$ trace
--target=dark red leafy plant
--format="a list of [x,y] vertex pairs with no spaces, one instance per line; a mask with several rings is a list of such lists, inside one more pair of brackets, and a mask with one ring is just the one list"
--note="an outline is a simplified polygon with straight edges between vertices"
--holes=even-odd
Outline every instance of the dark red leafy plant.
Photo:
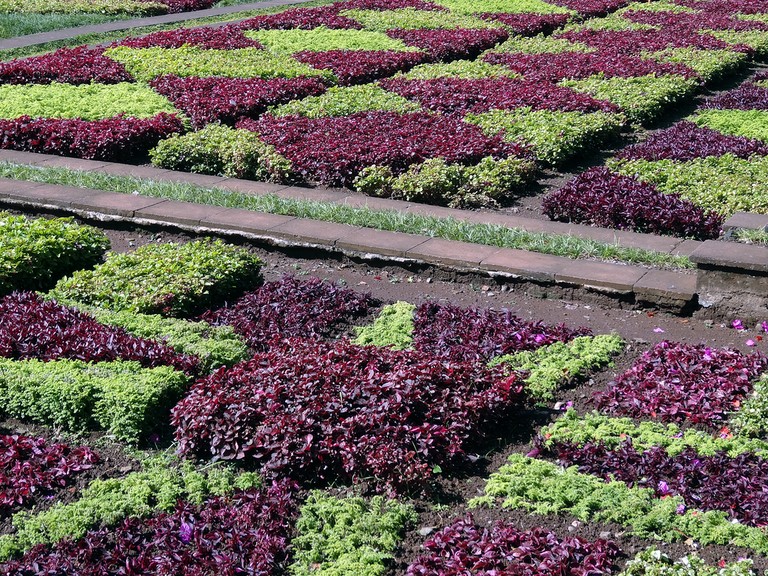
[[685,32],[693,34],[706,30],[731,30],[735,31],[768,30],[768,24],[754,20],[745,20],[737,18],[732,14],[728,14],[724,12],[707,8],[707,9],[695,12],[650,11],[636,10],[630,10],[624,13],[623,17],[635,23],[657,26],[678,32]]
[[49,444],[45,438],[38,438],[16,435],[0,435],[0,516],[6,516],[11,512],[31,502],[35,497],[51,493],[72,483],[73,477],[79,473],[89,469],[99,461],[99,456],[88,447],[71,447],[61,443]]
[[252,79],[213,77],[190,77],[164,76],[153,80],[149,83],[155,90],[169,99],[190,118],[195,128],[200,128],[211,122],[217,121],[228,124],[233,124],[242,117],[254,117],[265,111],[268,106],[280,104],[307,96],[315,96],[324,93],[327,87],[319,80],[314,78],[270,79]]
[[495,109],[514,109],[528,106],[537,110],[574,111],[587,112],[600,110],[613,112],[617,111],[617,106],[548,82],[529,81],[509,78],[468,79],[444,77],[424,80],[412,80],[400,78],[386,79],[379,82],[382,87],[411,100],[417,101],[422,107],[445,114],[455,114],[480,113]]
[[750,82],[746,82],[737,88],[708,99],[702,104],[701,108],[706,109],[724,109],[747,110],[764,110],[768,111],[768,88],[760,86]]
[[368,294],[362,294],[313,277],[304,281],[288,276],[278,281],[266,283],[253,292],[247,293],[231,306],[226,306],[215,311],[208,311],[200,318],[214,325],[231,325],[237,333],[241,335],[252,348],[262,351],[266,350],[273,339],[292,336],[310,338],[329,337],[341,326],[366,315],[379,303]]
[[561,27],[568,22],[571,18],[568,14],[541,14],[519,13],[483,13],[479,15],[485,20],[499,22],[509,28],[515,33],[527,36],[532,36],[541,33],[547,34]]
[[643,182],[635,178],[618,174],[604,167],[594,167],[578,175],[561,188],[548,194],[542,201],[542,211],[552,220],[580,223],[603,227],[647,233],[662,234],[700,239],[718,238],[724,218],[713,211],[706,211],[676,194],[663,194],[652,184]]
[[421,10],[442,11],[446,8],[432,2],[423,0],[348,0],[332,4],[340,10],[349,10],[353,9],[368,10],[378,10],[383,11],[410,8]]
[[306,51],[298,52],[292,55],[296,60],[309,65],[316,69],[331,70],[338,79],[338,84],[343,86],[369,82],[373,80],[391,75],[399,71],[406,71],[426,60],[426,54],[418,51],[410,52],[391,50],[331,50],[322,52]]
[[15,292],[0,300],[0,356],[15,359],[36,359],[46,361],[61,359],[73,359],[89,362],[112,361],[120,359],[136,361],[147,367],[169,365],[188,373],[196,373],[200,359],[178,353],[165,344],[134,336],[121,328],[100,324],[90,316],[77,310],[60,305],[53,301],[46,301],[33,292]]
[[166,5],[168,9],[168,13],[177,13],[193,11],[206,9],[211,7],[215,4],[216,0],[154,0]]
[[693,8],[701,10],[707,10],[715,12],[721,12],[730,15],[734,13],[751,14],[758,14],[765,13],[765,4],[764,0],[676,0],[676,3]]
[[555,443],[547,452],[565,466],[577,465],[580,472],[591,474],[607,480],[620,480],[629,485],[652,489],[659,498],[672,495],[682,496],[686,507],[704,510],[719,510],[724,512],[732,519],[751,526],[768,526],[768,493],[765,489],[765,479],[768,475],[768,461],[749,452],[731,457],[724,451],[707,456],[698,454],[692,447],[685,448],[681,453],[671,456],[660,446],[640,452],[628,441],[613,450],[604,445],[589,443],[581,447],[567,443]]
[[557,5],[573,10],[584,16],[594,17],[603,16],[615,11],[629,3],[628,0],[550,0],[551,3]]
[[641,418],[648,417],[665,422],[688,422],[714,427],[721,426],[728,416],[752,390],[752,383],[768,366],[768,358],[759,351],[746,355],[738,351],[726,348],[711,348],[705,345],[693,345],[663,341],[642,355],[627,371],[622,374],[603,391],[595,393],[592,400],[602,410],[610,414]]
[[421,49],[429,55],[429,59],[435,61],[444,61],[473,58],[482,52],[509,38],[509,34],[503,27],[498,28],[481,29],[395,29],[387,31],[387,35],[393,38],[402,40],[407,45]]
[[681,121],[669,128],[653,133],[643,142],[626,148],[619,152],[616,157],[627,159],[643,159],[653,161],[668,159],[679,161],[685,161],[712,156],[721,156],[725,154],[730,154],[740,158],[747,158],[755,154],[762,155],[768,155],[768,145],[758,140],[743,137],[729,136],[705,127],[699,127],[690,121]]
[[350,186],[357,175],[363,168],[373,165],[389,166],[395,173],[403,173],[410,165],[420,163],[430,158],[442,157],[449,163],[472,164],[488,156],[499,158],[523,153],[522,146],[504,142],[501,136],[487,137],[477,126],[465,123],[458,119],[419,112],[404,114],[375,111],[354,114],[344,117],[329,117],[313,119],[298,116],[274,117],[266,113],[257,121],[243,120],[236,126],[258,132],[263,140],[275,146],[278,152],[290,160],[294,169],[307,179],[331,186]]
[[414,318],[413,348],[452,361],[484,363],[497,356],[525,350],[532,350],[559,341],[567,342],[575,337],[592,334],[588,328],[569,329],[565,325],[547,326],[539,321],[528,321],[516,316],[509,311],[478,308],[461,308],[453,305],[428,302],[417,307]]
[[701,49],[734,49],[731,45],[710,35],[700,34],[696,31],[665,28],[658,30],[597,30],[586,28],[557,34],[556,36],[574,42],[579,42],[608,54],[641,56],[643,52],[650,52],[659,51],[669,48],[691,47]]
[[288,477],[313,483],[370,481],[374,487],[391,491],[418,491],[430,488],[437,467],[450,474],[468,466],[471,460],[467,450],[479,444],[487,431],[504,418],[509,418],[522,401],[522,386],[516,374],[505,378],[502,368],[489,369],[483,364],[438,359],[422,351],[359,346],[344,340],[333,342],[289,338],[229,370],[222,369],[199,381],[171,413],[180,453],[253,463],[268,477]]
[[75,541],[66,539],[52,546],[39,545],[29,551],[23,558],[0,565],[0,575],[35,576],[42,574],[95,575],[124,574],[134,576],[196,576],[249,574],[267,576],[285,573],[288,561],[287,550],[298,511],[295,484],[282,482],[263,489],[253,489],[211,499],[201,505],[179,502],[173,512],[156,514],[150,518],[130,517],[117,526],[87,532],[85,537]]
[[127,72],[123,65],[103,55],[103,48],[90,48],[82,46],[74,48],[62,48],[45,55],[0,62],[0,84],[48,84],[52,82],[66,83],[78,85],[93,82],[109,84],[132,81],[132,77]]
[[313,29],[321,26],[331,29],[358,29],[362,28],[361,24],[350,18],[339,15],[340,9],[336,3],[331,5],[312,8],[296,8],[282,11],[274,14],[264,15],[242,21],[234,26],[243,29],[252,29],[256,30],[265,29]]
[[178,48],[184,45],[188,45],[206,49],[228,50],[254,47],[264,48],[259,42],[247,38],[240,27],[232,24],[218,27],[179,28],[172,30],[155,32],[138,38],[128,38],[116,43],[116,45],[137,48],[159,47],[166,48]]
[[141,119],[120,116],[94,121],[74,119],[33,118],[26,116],[10,120],[0,119],[0,149],[10,149],[91,159],[125,162],[142,157],[161,140],[184,129],[182,121],[174,114],[161,113],[151,118]]
[[454,522],[428,539],[422,546],[424,552],[407,569],[406,576],[464,576],[469,574],[491,576],[596,576],[613,574],[618,568],[617,560],[621,552],[614,542],[601,539],[591,542],[578,537],[559,538],[556,534],[545,528],[534,528],[528,531],[520,530],[510,523],[498,521],[490,528],[478,526],[470,516]]

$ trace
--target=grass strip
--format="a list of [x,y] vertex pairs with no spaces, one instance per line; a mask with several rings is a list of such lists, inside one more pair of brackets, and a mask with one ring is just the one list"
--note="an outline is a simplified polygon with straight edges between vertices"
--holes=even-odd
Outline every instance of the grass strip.
[[207,188],[183,183],[157,182],[147,179],[101,174],[63,168],[46,168],[0,162],[0,177],[134,194],[283,215],[305,218],[389,231],[394,231],[505,248],[511,248],[572,258],[592,258],[665,268],[694,268],[687,257],[649,250],[599,242],[567,235],[532,232],[496,224],[472,223],[455,218],[426,216],[392,210],[376,210],[328,202],[321,202],[279,197],[273,194],[258,196],[215,188]]

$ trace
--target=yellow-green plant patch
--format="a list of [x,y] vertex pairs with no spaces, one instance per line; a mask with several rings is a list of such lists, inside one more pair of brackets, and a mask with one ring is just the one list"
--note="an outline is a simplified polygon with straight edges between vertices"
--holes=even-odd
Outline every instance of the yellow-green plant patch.
[[711,35],[723,41],[733,44],[743,44],[753,49],[760,55],[765,55],[768,51],[768,31],[754,30],[741,31],[725,30],[705,30],[701,32]]
[[542,0],[439,0],[438,4],[448,8],[453,11],[466,14],[487,13],[522,13],[545,14],[574,14],[574,11],[566,8],[545,2]]
[[720,76],[727,74],[748,61],[746,53],[727,50],[705,50],[687,47],[689,48],[670,48],[659,52],[646,53],[645,57],[661,62],[684,64],[692,69],[706,81],[710,81]]
[[556,38],[542,34],[533,37],[513,36],[498,46],[494,48],[494,52],[505,52],[529,54],[554,53],[581,52],[593,52],[596,50],[583,43],[579,42],[573,42],[563,38]]
[[390,111],[404,113],[420,110],[420,105],[392,92],[387,91],[375,84],[367,84],[359,86],[330,88],[326,93],[319,96],[309,97],[272,108],[269,112],[275,116],[298,115],[313,118],[332,116],[345,116],[356,113],[375,110]]
[[617,11],[616,14],[622,15],[626,12],[631,11],[662,12],[689,13],[694,13],[698,10],[683,5],[672,2],[660,1],[652,1],[650,2],[632,2],[625,7]]
[[77,13],[120,14],[134,14],[138,15],[149,14],[162,14],[167,12],[167,8],[164,4],[157,2],[130,0],[0,0],[0,13],[60,13],[64,14]]
[[700,111],[689,119],[699,126],[710,128],[727,135],[744,137],[757,139],[768,142],[768,110],[720,110],[713,109]]
[[271,53],[290,54],[302,51],[320,52],[334,50],[371,50],[419,51],[418,49],[406,45],[402,40],[391,38],[384,33],[369,30],[331,29],[322,27],[309,30],[298,29],[282,30],[254,30],[245,32],[246,37],[261,42]]
[[147,118],[162,112],[178,112],[169,101],[144,84],[122,83],[107,85],[93,83],[81,85],[60,84],[55,82],[48,85],[33,84],[25,85],[0,85],[0,118],[11,119],[26,115],[33,117],[54,118],[80,118],[84,120],[97,120],[123,114],[128,117]]
[[658,30],[656,26],[634,22],[621,16],[617,12],[604,17],[588,19],[582,23],[575,23],[565,27],[563,31],[580,30],[588,29],[590,30],[613,31],[636,30]]
[[478,29],[500,27],[500,23],[495,24],[466,14],[438,11],[429,11],[408,8],[395,10],[352,10],[342,11],[342,15],[353,19],[359,22],[368,30],[383,32],[392,29],[453,29],[457,28]]

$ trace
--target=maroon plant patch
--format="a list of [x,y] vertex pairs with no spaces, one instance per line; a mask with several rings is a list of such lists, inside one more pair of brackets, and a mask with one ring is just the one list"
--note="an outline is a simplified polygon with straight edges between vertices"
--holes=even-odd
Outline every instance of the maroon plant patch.
[[[706,109],[763,110],[768,111],[768,88],[757,85],[753,83],[747,82],[737,88],[708,99],[702,104],[701,108]],[[760,80],[760,77],[755,77],[755,80]]]
[[127,72],[123,65],[103,55],[103,48],[75,47],[77,48],[62,48],[45,55],[0,62],[0,84],[48,84],[52,82],[75,84],[86,84],[92,82],[107,84],[133,81],[132,77]]
[[509,38],[509,34],[503,27],[486,29],[415,29],[411,30],[399,29],[388,30],[387,35],[393,38],[402,40],[406,44],[420,49],[426,52],[432,61],[447,61],[461,58],[466,59],[473,58],[482,52]]
[[496,21],[512,29],[515,33],[527,36],[532,36],[542,33],[547,34],[561,27],[570,20],[570,16],[566,14],[540,14],[518,13],[484,13],[480,15],[484,20],[492,21]]
[[343,86],[369,82],[373,80],[391,75],[399,71],[406,71],[425,61],[426,55],[421,52],[407,52],[392,50],[331,50],[321,52],[303,51],[292,54],[295,59],[316,69],[331,70],[338,79],[338,84]]
[[155,32],[138,38],[128,38],[116,43],[116,45],[134,48],[147,48],[151,47],[176,48],[186,45],[207,49],[229,50],[247,48],[264,48],[260,43],[245,36],[238,25],[227,25],[220,27],[181,28],[173,30]]

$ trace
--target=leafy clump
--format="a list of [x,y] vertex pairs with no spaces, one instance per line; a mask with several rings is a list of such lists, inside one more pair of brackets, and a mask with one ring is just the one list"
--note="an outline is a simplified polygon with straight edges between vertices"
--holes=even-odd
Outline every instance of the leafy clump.
[[400,350],[411,347],[413,340],[415,305],[400,301],[393,304],[385,306],[371,325],[356,328],[357,335],[354,344],[363,345],[388,346]]
[[4,84],[47,84],[53,82],[58,82],[75,85],[97,82],[101,84],[112,84],[132,81],[131,77],[122,65],[103,55],[103,49],[81,46],[73,48],[62,48],[50,53],[33,57],[0,62],[0,81]]
[[298,534],[291,542],[294,552],[294,561],[289,572],[294,576],[378,576],[386,572],[406,527],[416,521],[417,516],[411,506],[377,496],[368,501],[359,497],[338,498],[316,491],[311,493],[302,507],[296,526]]
[[740,408],[732,416],[730,420],[730,425],[735,433],[741,436],[760,438],[765,438],[768,434],[768,374],[764,374],[759,380],[755,382],[752,393],[742,402]]
[[752,568],[754,562],[750,559],[742,559],[726,565],[721,564],[717,566],[709,565],[695,553],[676,560],[674,560],[654,547],[651,547],[639,553],[627,563],[625,570],[621,572],[619,576],[689,576],[693,574],[697,576],[756,576],[756,572]]
[[376,110],[384,110],[398,112],[411,112],[419,109],[418,105],[390,92],[386,91],[374,84],[367,84],[359,86],[329,88],[323,95],[310,97],[273,108],[270,112],[273,116],[301,115],[310,118],[317,118],[325,116],[344,116],[355,113]]
[[246,289],[260,282],[261,260],[244,249],[215,240],[204,239],[182,244],[147,244],[130,253],[110,254],[106,262],[91,270],[82,270],[60,281],[51,292],[51,297],[72,300],[118,311],[125,310],[147,313],[159,313],[173,317],[187,316],[208,306],[239,295]]
[[109,239],[95,227],[77,225],[72,218],[36,219],[29,219],[23,216],[15,216],[0,211],[0,296],[19,289],[47,289],[59,278],[76,270],[89,267],[98,263],[109,246]]

